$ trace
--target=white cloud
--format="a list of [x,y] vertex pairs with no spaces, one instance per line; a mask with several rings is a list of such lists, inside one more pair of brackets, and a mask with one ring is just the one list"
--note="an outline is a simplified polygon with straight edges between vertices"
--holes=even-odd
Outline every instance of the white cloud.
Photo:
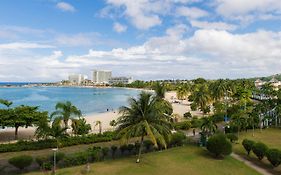
[[198,8],[194,7],[189,7],[181,6],[183,7],[178,7],[176,10],[176,15],[178,16],[182,16],[192,19],[196,19],[208,16],[209,15],[208,12]]
[[98,35],[97,33],[79,33],[77,34],[70,35],[62,34],[58,35],[55,40],[56,43],[61,46],[75,47],[80,46],[80,47],[85,46],[92,46],[97,39]]
[[280,18],[281,8],[281,1],[279,0],[251,0],[247,1],[243,0],[216,0],[216,7],[217,5],[216,12],[220,14],[227,18],[236,19],[241,20],[242,21],[246,19],[247,21],[261,19],[262,19],[263,15],[275,17],[273,16],[279,16]]
[[[126,70],[130,75],[137,76],[136,72],[142,72],[142,78],[194,78],[198,76],[202,76],[208,78],[217,78],[221,77],[226,78],[258,76],[268,74],[274,74],[280,71],[281,62],[279,60],[281,53],[280,49],[281,45],[281,33],[263,31],[247,34],[232,34],[226,31],[210,30],[198,30],[191,38],[183,38],[180,31],[177,36],[172,35],[169,31],[178,31],[175,29],[170,29],[164,37],[155,37],[150,39],[142,45],[131,47],[127,49],[120,48],[109,51],[104,51],[90,50],[88,54],[68,57],[66,61],[72,63],[80,64],[84,66],[100,67],[112,69],[116,72]],[[153,74],[149,73],[153,70]]]
[[[152,27],[162,24],[162,19],[161,21],[160,15],[167,14],[170,10],[171,6],[171,2],[167,1],[157,0],[138,0],[134,1],[130,0],[107,0],[107,4],[112,7],[122,9],[122,14],[128,18],[133,25],[137,28],[142,30],[146,30]],[[108,11],[108,7],[109,6],[105,7]],[[111,8],[107,13],[110,13]]]
[[237,27],[236,25],[235,25],[222,22],[215,22],[201,21],[194,20],[190,21],[190,22],[193,27],[195,27],[203,29],[210,29],[225,30],[232,31],[238,28]]
[[0,44],[0,50],[3,49],[13,49],[15,50],[20,49],[35,49],[50,48],[54,48],[54,46],[42,44],[35,43],[25,42],[13,42],[15,43]]
[[75,7],[68,3],[64,2],[58,2],[56,5],[57,8],[63,11],[68,12],[75,12],[76,11]]
[[119,33],[125,32],[127,30],[127,26],[125,25],[123,25],[117,22],[115,22],[113,26],[114,31],[118,32]]

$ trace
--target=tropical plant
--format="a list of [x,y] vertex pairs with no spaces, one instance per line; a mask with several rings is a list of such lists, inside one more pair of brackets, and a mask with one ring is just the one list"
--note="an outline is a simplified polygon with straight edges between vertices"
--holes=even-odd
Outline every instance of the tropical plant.
[[67,128],[68,128],[68,121],[73,118],[82,116],[81,115],[81,111],[69,101],[65,101],[67,102],[58,102],[55,107],[56,111],[51,114],[51,118],[56,117],[54,118],[58,118],[64,122],[64,127]]
[[165,98],[165,94],[166,90],[164,82],[163,84],[160,84],[158,81],[154,87],[154,90],[156,94],[157,97],[161,99]]
[[83,135],[88,134],[91,129],[91,125],[86,122],[85,118],[82,118],[78,119],[72,119],[72,123],[71,125],[73,133],[77,135]]
[[209,93],[208,86],[205,84],[201,85],[198,89],[199,90],[194,91],[192,95],[193,97],[193,103],[196,104],[197,108],[198,106],[199,108],[203,113],[204,109],[205,109],[209,106],[211,102],[211,98]]
[[38,107],[27,106],[21,105],[22,106],[18,106],[12,109],[9,109],[8,116],[4,122],[4,125],[7,126],[14,127],[15,129],[15,139],[19,138],[18,137],[18,131],[19,127],[26,127],[32,126],[36,123],[42,118],[46,117],[47,116],[47,112],[40,112],[38,111]]
[[1,104],[7,107],[8,108],[13,104],[13,103],[14,102],[3,99],[0,99],[0,104]]
[[110,122],[110,126],[113,127],[113,130],[116,125],[117,125],[116,120],[111,120]]
[[47,133],[48,135],[49,136],[55,139],[57,143],[57,147],[60,147],[60,140],[63,138],[67,137],[68,134],[66,132],[67,128],[63,126],[61,126],[61,120],[58,118],[56,118],[53,122],[51,126],[51,128],[50,126]]
[[247,122],[246,117],[247,119],[247,114],[242,111],[240,111],[240,112],[232,116],[232,121],[231,121],[233,125],[237,127],[237,136],[239,139],[239,135],[241,128],[246,127],[247,127],[247,123],[245,122]]
[[133,137],[140,136],[140,146],[138,155],[136,163],[140,162],[140,158],[143,144],[144,138],[147,134],[148,137],[153,143],[156,147],[159,144],[164,146],[166,148],[167,145],[165,140],[171,132],[171,125],[169,122],[169,117],[164,113],[165,109],[159,107],[158,103],[160,102],[157,97],[156,97],[151,94],[146,92],[141,92],[138,99],[132,98],[129,99],[129,107],[124,106],[120,108],[120,112],[121,116],[117,121],[118,127],[118,132],[122,140],[127,140]]
[[94,123],[96,124],[94,125],[99,127],[99,134],[103,133],[102,132],[102,122],[101,121],[97,121]]
[[215,122],[214,122],[212,117],[206,117],[202,118],[201,130],[207,135],[212,135],[217,130],[217,126]]

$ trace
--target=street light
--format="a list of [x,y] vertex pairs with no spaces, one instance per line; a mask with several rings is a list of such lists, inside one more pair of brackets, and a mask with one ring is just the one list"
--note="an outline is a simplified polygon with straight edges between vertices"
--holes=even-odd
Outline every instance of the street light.
[[52,174],[55,175],[56,173],[56,153],[58,150],[58,148],[55,148],[51,150],[54,152],[54,157],[53,170]]

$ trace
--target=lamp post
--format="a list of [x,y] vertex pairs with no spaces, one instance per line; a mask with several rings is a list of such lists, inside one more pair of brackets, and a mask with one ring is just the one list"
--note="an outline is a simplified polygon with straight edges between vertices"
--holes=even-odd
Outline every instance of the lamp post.
[[53,170],[52,174],[55,175],[56,173],[56,153],[58,150],[58,148],[55,148],[51,150],[54,152],[54,157]]

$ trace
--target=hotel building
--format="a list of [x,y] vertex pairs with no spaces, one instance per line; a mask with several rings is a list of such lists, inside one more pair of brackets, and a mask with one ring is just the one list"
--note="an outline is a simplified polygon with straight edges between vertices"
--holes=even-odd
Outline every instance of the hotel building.
[[76,85],[80,85],[82,81],[83,81],[85,80],[85,76],[81,74],[72,74],[70,75],[69,75],[68,79],[71,84]]
[[94,84],[107,84],[109,83],[109,79],[112,77],[112,73],[113,72],[109,71],[93,70],[93,79],[92,79]]

